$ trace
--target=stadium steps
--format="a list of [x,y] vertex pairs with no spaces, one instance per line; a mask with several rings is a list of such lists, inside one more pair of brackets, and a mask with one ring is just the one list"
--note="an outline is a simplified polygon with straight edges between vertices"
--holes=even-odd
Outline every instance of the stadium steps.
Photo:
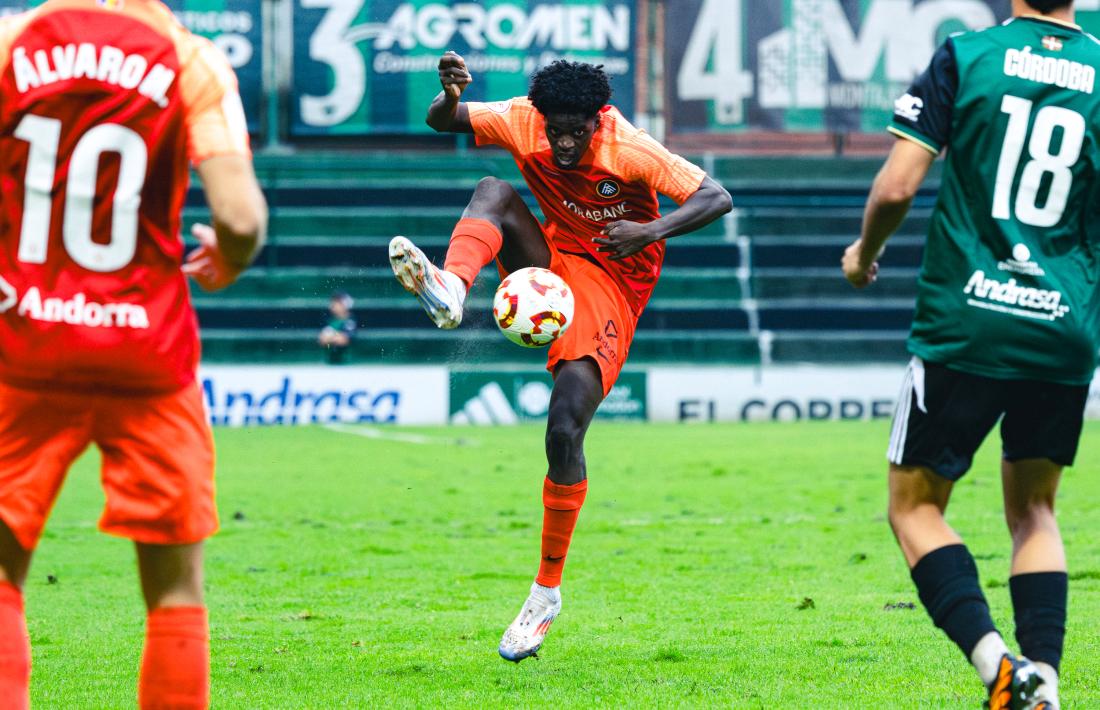
[[771,267],[754,269],[752,276],[752,294],[759,300],[780,301],[785,298],[794,299],[829,298],[843,299],[857,296],[871,302],[888,299],[915,298],[917,289],[918,268],[886,266],[881,270],[874,285],[866,290],[855,290],[842,276],[838,263],[829,267]]
[[[323,208],[315,206],[271,207],[269,227],[269,243],[277,251],[288,245],[313,240],[322,242],[336,238],[369,238],[387,242],[393,236],[399,234],[415,239],[447,240],[460,216],[469,194],[465,193],[462,205],[454,207],[431,206],[427,207],[361,206],[328,206]],[[683,240],[706,238],[726,238],[728,228],[722,219],[689,236],[677,238],[677,247]],[[184,210],[185,235],[190,233],[190,223],[209,221],[209,211],[201,207],[190,207]]]
[[[545,350],[519,348],[494,331],[462,328],[455,331],[440,331],[432,329],[373,329],[367,328],[353,342],[348,362],[357,364],[518,364],[539,368],[545,366]],[[316,342],[317,329],[214,329],[203,332],[203,357],[205,362],[318,363],[324,361],[323,352]],[[638,332],[630,353],[631,364],[666,362],[716,362],[746,364],[760,362],[759,339],[742,332],[717,332],[701,339],[696,331]]]
[[876,331],[905,330],[913,318],[913,299],[823,298],[802,299],[785,299],[774,302],[763,301],[758,304],[760,329],[774,331],[849,331],[853,330]]
[[[476,179],[486,175],[519,178],[514,162],[506,151],[496,148],[474,148],[472,139],[459,139],[459,149],[432,152],[371,150],[363,152],[303,150],[257,151],[255,158],[257,174],[264,181],[329,179],[335,177],[350,179],[377,178],[414,183],[432,176],[445,176],[457,179]],[[786,189],[820,193],[824,190],[843,191],[865,197],[872,181],[882,165],[882,157],[850,158],[838,160],[833,156],[792,156],[788,157],[695,155],[689,149],[682,154],[708,171],[712,177],[739,193],[766,186],[782,185]],[[936,162],[930,171],[930,181],[938,181],[943,165]]]
[[[391,236],[375,236],[288,237],[269,247],[257,259],[258,265],[291,267],[338,266],[374,268],[388,267],[388,246]],[[685,237],[682,242],[669,249],[664,262],[669,267],[708,267],[718,265],[733,268],[740,265],[741,251],[737,244],[706,237]],[[443,264],[449,237],[415,237],[416,242],[435,263]]]
[[[750,238],[752,253],[752,264],[755,269],[778,268],[834,268],[837,276],[842,278],[840,267],[845,248],[851,243],[853,238],[841,235],[824,235],[818,236],[777,237],[773,236]],[[924,239],[917,237],[898,236],[888,242],[888,248],[880,259],[880,265],[884,270],[896,268],[919,268],[922,258]]]
[[[224,298],[196,303],[200,324],[203,328],[220,329],[294,329],[319,328],[323,325],[325,301],[313,298],[285,298],[264,300]],[[748,330],[748,318],[738,301],[724,301],[712,299],[666,299],[648,307],[641,318],[639,329],[712,331],[721,330]],[[408,297],[363,299],[356,304],[356,316],[363,326],[384,329],[436,330],[416,300]],[[492,329],[490,299],[476,298],[468,301],[463,324],[464,329]]]
[[[784,207],[746,207],[740,204],[734,211],[734,232],[738,235],[746,235],[755,239],[766,238],[805,238],[829,235],[844,238],[848,244],[860,235],[862,220],[862,206],[795,205]],[[930,224],[931,208],[914,208],[895,236],[890,241],[891,245],[898,237],[923,238]]]
[[891,362],[900,364],[906,362],[910,356],[906,349],[907,329],[872,332],[860,332],[846,329],[838,330],[792,332],[779,333],[767,332],[762,340],[762,361],[777,363],[845,363],[858,364],[872,362]]
[[[233,285],[221,293],[210,295],[193,286],[192,292],[196,303],[204,307],[208,304],[216,305],[223,299],[251,299],[312,298],[316,307],[325,309],[329,295],[336,290],[346,291],[361,304],[363,299],[392,297],[409,298],[394,278],[388,266],[363,268],[353,266],[254,268],[248,271]],[[740,299],[742,292],[742,271],[733,267],[672,267],[664,269],[654,294],[654,300],[719,298],[728,301]],[[495,268],[483,269],[473,294],[488,297],[500,281]]]

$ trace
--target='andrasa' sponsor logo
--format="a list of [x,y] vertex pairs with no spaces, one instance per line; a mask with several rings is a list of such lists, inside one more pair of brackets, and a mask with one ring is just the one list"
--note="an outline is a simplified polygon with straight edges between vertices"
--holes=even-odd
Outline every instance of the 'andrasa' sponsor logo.
[[37,287],[31,287],[19,302],[18,314],[36,321],[100,328],[124,327],[138,329],[148,329],[150,325],[147,312],[143,306],[125,303],[100,303],[88,300],[86,294],[78,293],[68,299],[53,297],[43,298]]
[[970,278],[964,290],[965,294],[972,297],[967,300],[968,305],[1013,315],[1035,319],[1053,321],[1063,316],[1070,310],[1069,306],[1062,304],[1062,295],[1059,291],[1040,289],[1022,286],[1013,278],[1003,282],[987,277],[983,271],[977,269]]

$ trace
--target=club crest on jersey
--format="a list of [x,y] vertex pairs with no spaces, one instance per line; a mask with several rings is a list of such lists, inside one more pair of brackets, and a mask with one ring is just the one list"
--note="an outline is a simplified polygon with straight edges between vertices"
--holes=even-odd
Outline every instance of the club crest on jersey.
[[120,10],[123,5],[123,0],[96,0],[98,5],[107,9],[116,10]]
[[610,179],[604,179],[599,182],[596,187],[597,194],[604,199],[612,199],[618,196],[621,191],[619,184],[615,181]]
[[1054,36],[1044,36],[1041,42],[1044,48],[1050,51],[1061,51],[1063,48],[1063,41]]

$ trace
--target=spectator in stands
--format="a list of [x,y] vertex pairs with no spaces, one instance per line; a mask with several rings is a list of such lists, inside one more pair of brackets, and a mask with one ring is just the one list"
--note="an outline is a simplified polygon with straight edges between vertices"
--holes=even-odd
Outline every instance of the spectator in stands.
[[334,291],[330,298],[326,323],[318,337],[319,344],[324,348],[328,364],[342,364],[346,363],[351,342],[357,328],[356,322],[352,316],[351,309],[354,303],[350,295],[344,291]]

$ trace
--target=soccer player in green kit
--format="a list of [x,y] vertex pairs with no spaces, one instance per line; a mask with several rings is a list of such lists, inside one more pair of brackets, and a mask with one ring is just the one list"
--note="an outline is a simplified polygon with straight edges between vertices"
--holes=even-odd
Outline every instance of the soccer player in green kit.
[[[903,221],[913,198],[936,157],[946,148],[946,163],[926,245],[909,348],[913,356],[895,416],[889,450],[889,518],[922,601],[933,620],[971,661],[989,691],[989,708],[1057,708],[1058,672],[1065,632],[1067,588],[1065,555],[1053,509],[1060,474],[1076,455],[1088,389],[1096,367],[1100,324],[1098,191],[1100,184],[1100,97],[1095,68],[1100,65],[1100,43],[1074,24],[1073,3],[1055,0],[1013,0],[1013,18],[1001,26],[948,38],[897,106],[890,130],[899,138],[873,186],[865,212],[861,238],[847,248],[842,261],[845,277],[858,289],[874,283],[884,242]],[[954,484],[969,470],[975,451],[999,420],[1002,443],[1002,475],[1005,515],[1012,541],[1010,589],[1021,656],[1011,652],[993,623],[972,556],[943,516]]]

